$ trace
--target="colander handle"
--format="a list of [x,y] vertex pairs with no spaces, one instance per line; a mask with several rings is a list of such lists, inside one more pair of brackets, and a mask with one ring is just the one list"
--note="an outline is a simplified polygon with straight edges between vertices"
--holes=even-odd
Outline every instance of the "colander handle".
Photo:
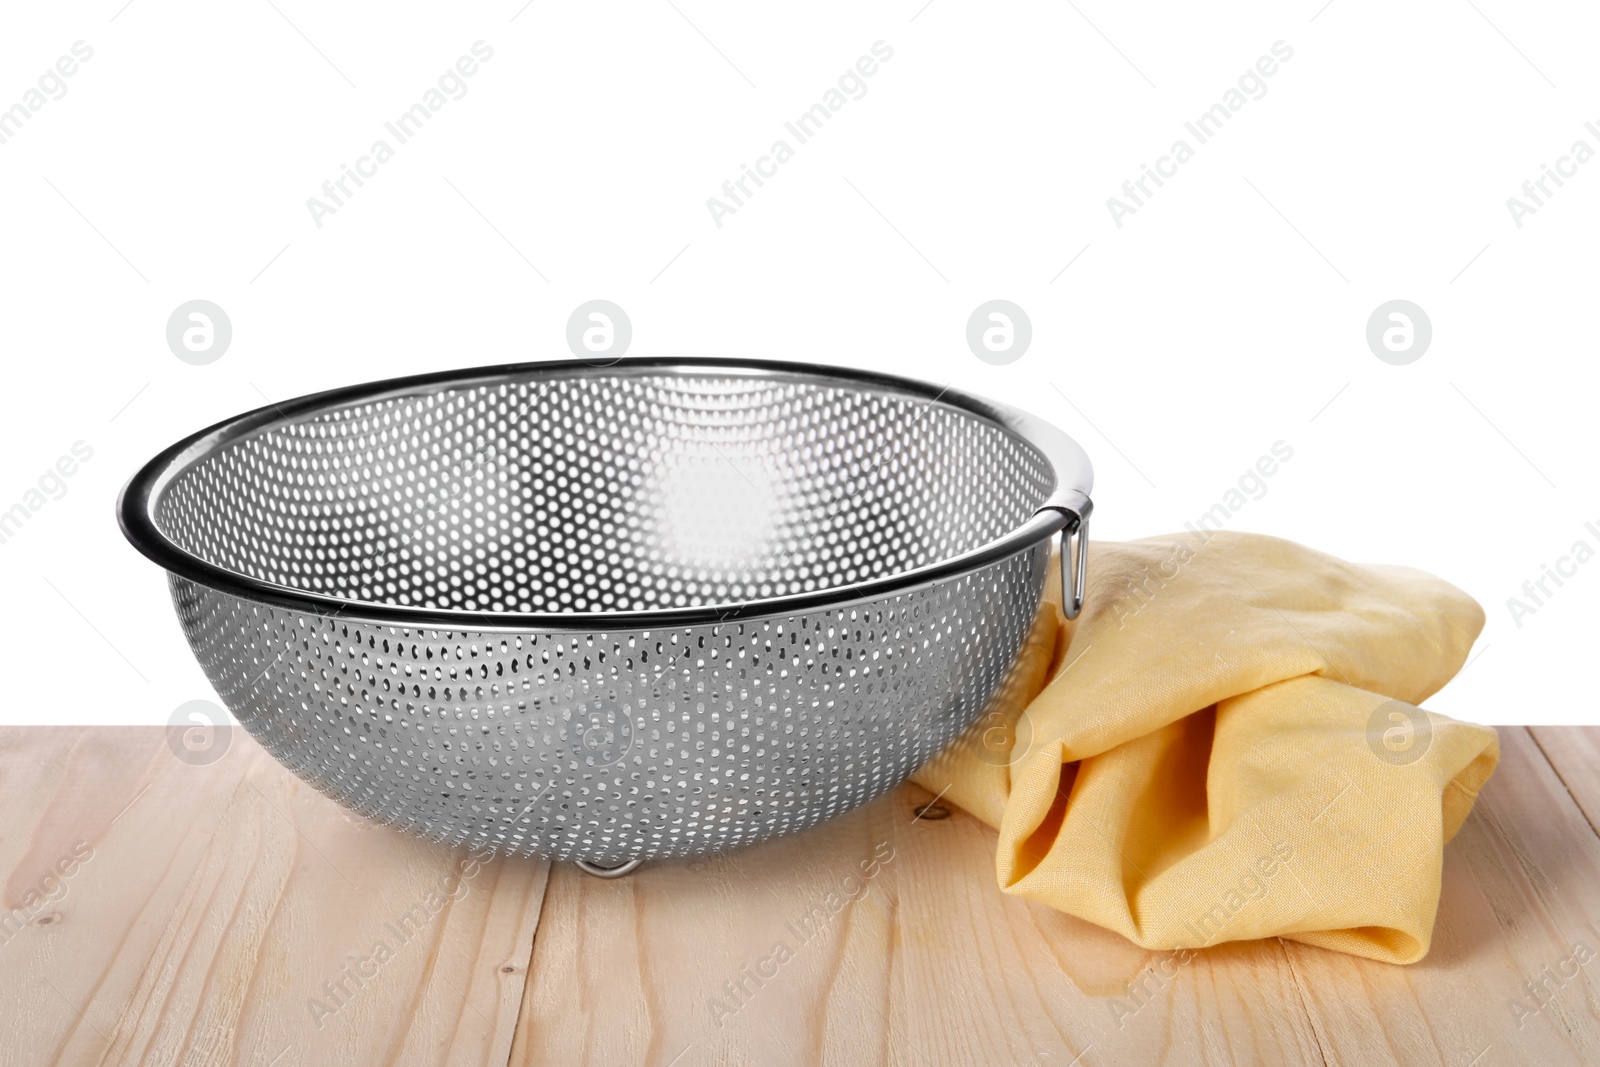
[[1040,509],[1040,513],[1050,512],[1060,516],[1065,520],[1058,532],[1059,540],[1062,608],[1065,619],[1072,620],[1078,618],[1084,603],[1086,590],[1088,525],[1093,506],[1086,494],[1074,493],[1072,506],[1052,504]]
[[1072,514],[1072,521],[1060,531],[1061,576],[1063,613],[1067,620],[1076,619],[1080,613],[1084,602],[1086,587],[1088,526],[1089,518],[1087,507],[1081,515]]
[[1050,423],[1019,409],[997,406],[1003,422],[1045,454],[1055,476],[1055,487],[1036,514],[1051,512],[1065,521],[1059,529],[1061,562],[1062,610],[1068,620],[1076,619],[1081,611],[1086,593],[1088,519],[1092,510],[1093,468],[1088,456],[1077,442]]

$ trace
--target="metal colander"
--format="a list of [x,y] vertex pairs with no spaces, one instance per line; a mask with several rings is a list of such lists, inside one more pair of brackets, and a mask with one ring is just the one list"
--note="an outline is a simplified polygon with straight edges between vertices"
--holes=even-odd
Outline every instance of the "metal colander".
[[1010,667],[1039,605],[1052,536],[1073,540],[1065,581],[1070,612],[1082,601],[1082,542],[1092,480],[1088,460],[1070,439],[1030,417],[945,388],[848,370],[759,362],[626,360],[602,368],[578,362],[529,364],[401,379],[310,396],[236,417],[175,445],[146,465],[123,491],[118,514],[129,541],[166,569],[185,637],[232,714],[286,767],[358,812],[435,840],[580,862],[593,871],[625,869],[644,859],[719,851],[808,827],[886,792],[959,734],[980,712]]

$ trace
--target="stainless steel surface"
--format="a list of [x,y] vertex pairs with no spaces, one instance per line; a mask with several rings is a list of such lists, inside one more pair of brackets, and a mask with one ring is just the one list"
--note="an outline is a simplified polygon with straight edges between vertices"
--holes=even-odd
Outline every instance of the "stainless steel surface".
[[640,859],[635,859],[613,866],[601,866],[582,859],[573,862],[577,867],[586,873],[602,879],[611,879],[623,877],[639,867],[644,861]]
[[1082,527],[1092,483],[1087,459],[1071,440],[1023,414],[921,383],[830,368],[713,361],[526,364],[387,382],[291,401],[214,426],[157,456],[125,489],[118,512],[130,541],[169,570],[176,611],[195,654],[231,712],[285,765],[355,810],[436,840],[616,867],[648,858],[718,851],[807,827],[885,792],[956,736],[980,711],[1009,668],[1034,616],[1053,534]]
[[1063,613],[1067,620],[1076,619],[1080,615],[1086,592],[1088,530],[1092,504],[1086,497],[1077,509],[1069,512],[1072,520],[1059,532],[1060,544],[1060,571]]

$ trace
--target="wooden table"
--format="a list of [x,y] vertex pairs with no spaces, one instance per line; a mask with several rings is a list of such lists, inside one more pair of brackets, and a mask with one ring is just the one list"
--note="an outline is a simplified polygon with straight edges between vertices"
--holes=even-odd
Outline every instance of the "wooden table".
[[[694,863],[659,863],[612,882],[534,860],[472,863],[466,853],[430,846],[352,816],[281,769],[241,731],[226,736],[222,758],[200,766],[178,759],[159,728],[13,728],[0,731],[0,1043],[0,1063],[326,1065],[369,1064],[907,1064],[1088,1065],[1161,1063],[1600,1064],[1600,728],[1503,729],[1504,763],[1447,856],[1442,906],[1432,955],[1412,967],[1385,966],[1277,940],[1220,946],[1184,962],[997,891],[991,830],[959,811],[914,817],[929,795],[912,786],[804,836]],[[850,870],[873,853],[888,857],[862,886],[849,881]]]

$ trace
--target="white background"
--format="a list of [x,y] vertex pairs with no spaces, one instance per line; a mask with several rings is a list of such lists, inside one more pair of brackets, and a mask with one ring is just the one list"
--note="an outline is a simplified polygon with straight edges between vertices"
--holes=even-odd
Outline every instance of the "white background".
[[[0,20],[0,108],[12,106],[79,39],[94,55],[0,150],[0,291],[7,403],[0,429],[0,511],[16,503],[80,439],[94,455],[0,550],[6,678],[0,721],[163,723],[182,702],[212,695],[173,621],[161,573],[122,542],[112,516],[114,494],[140,462],[182,434],[266,401],[384,376],[566,355],[565,320],[580,301],[606,297],[630,312],[634,355],[741,355],[876,367],[1026,406],[1077,436],[1097,462],[1095,537],[1118,540],[1176,530],[1211,507],[1279,439],[1295,455],[1229,526],[1287,537],[1347,558],[1428,568],[1472,593],[1489,614],[1477,657],[1430,708],[1492,723],[1600,722],[1591,676],[1600,603],[1600,559],[1586,565],[1518,628],[1505,603],[1596,524],[1594,262],[1600,160],[1589,163],[1519,229],[1505,202],[1600,122],[1596,13],[1579,5],[1472,2],[1180,5],[811,2],[782,11],[710,0],[347,5],[102,0],[91,5],[8,5]],[[1105,205],[1281,39],[1294,58],[1120,230]],[[305,206],[481,38],[494,57],[320,229]],[[894,57],[720,229],[705,205],[881,39]],[[1035,338],[1018,362],[989,366],[967,349],[964,324],[978,303],[998,296],[1029,311]],[[179,362],[164,341],[168,314],[194,297],[216,301],[232,318],[232,347],[207,367]],[[1418,362],[1392,367],[1367,349],[1364,326],[1376,306],[1397,297],[1426,309],[1435,338]]]

